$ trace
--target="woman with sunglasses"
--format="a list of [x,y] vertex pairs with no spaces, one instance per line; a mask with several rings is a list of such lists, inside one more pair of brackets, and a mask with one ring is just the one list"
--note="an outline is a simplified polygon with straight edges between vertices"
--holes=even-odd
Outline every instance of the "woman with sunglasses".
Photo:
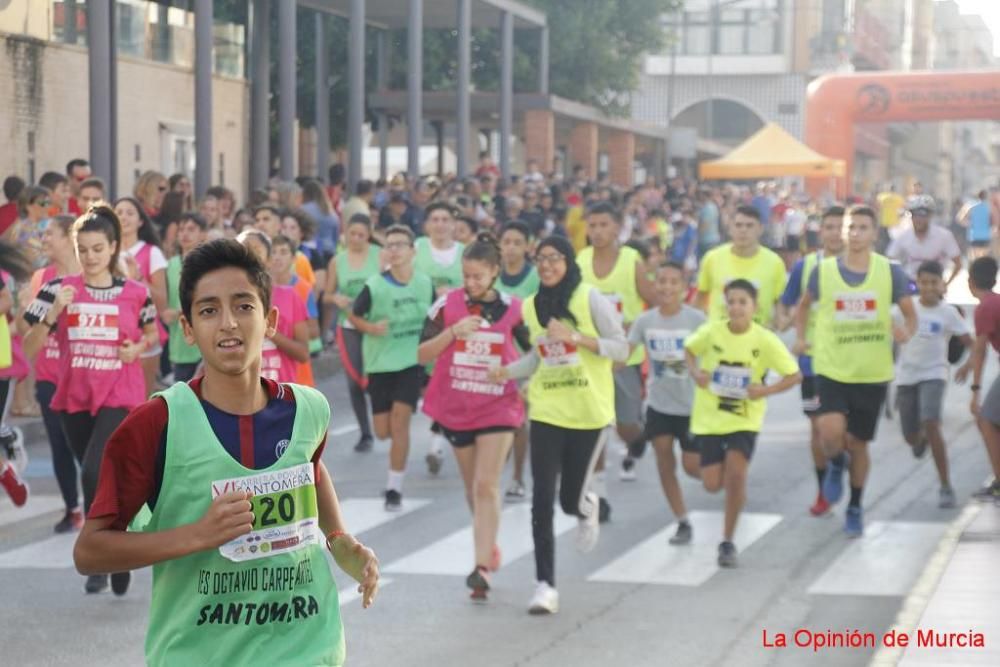
[[598,458],[604,446],[607,426],[615,420],[612,362],[626,362],[630,349],[617,310],[596,288],[583,283],[572,245],[565,237],[551,236],[540,243],[535,258],[540,281],[539,293],[526,299],[521,312],[529,330],[532,349],[521,359],[491,372],[493,381],[529,378],[531,468],[533,480],[532,519],[537,587],[528,609],[530,614],[552,614],[558,610],[558,594],[555,587],[555,543],[553,525],[555,492],[558,482],[561,507],[566,514],[578,517],[577,548],[584,553],[596,547],[599,531],[597,495],[586,490]]

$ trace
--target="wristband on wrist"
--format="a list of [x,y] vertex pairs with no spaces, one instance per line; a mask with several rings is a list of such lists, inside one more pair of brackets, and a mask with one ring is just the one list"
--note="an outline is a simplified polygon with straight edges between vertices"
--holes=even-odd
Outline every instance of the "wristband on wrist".
[[980,391],[981,389],[981,385],[977,384],[973,384],[970,388],[973,392]]
[[329,533],[326,537],[326,542],[328,550],[332,550],[332,543],[339,538],[347,535],[346,531],[336,530]]

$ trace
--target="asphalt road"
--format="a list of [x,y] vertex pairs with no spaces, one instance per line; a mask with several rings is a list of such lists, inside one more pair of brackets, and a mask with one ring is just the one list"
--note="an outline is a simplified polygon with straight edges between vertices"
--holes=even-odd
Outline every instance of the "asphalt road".
[[[501,530],[506,562],[494,578],[494,592],[488,606],[472,605],[463,578],[471,568],[469,518],[454,461],[449,458],[439,478],[430,478],[425,468],[427,419],[417,418],[402,515],[386,515],[380,507],[387,465],[387,442],[360,456],[351,450],[357,437],[340,374],[321,384],[335,410],[325,460],[333,475],[350,527],[378,552],[383,567],[384,587],[374,608],[363,610],[353,595],[341,598],[350,665],[406,667],[431,664],[495,666],[630,665],[866,665],[874,650],[795,648],[796,630],[885,632],[949,523],[962,511],[937,509],[937,481],[930,458],[916,461],[902,441],[897,421],[883,420],[872,454],[872,473],[865,494],[866,536],[856,541],[843,536],[843,504],[826,517],[814,518],[806,512],[817,491],[807,446],[807,421],[799,413],[797,389],[773,399],[750,471],[748,504],[736,539],[742,554],[738,570],[718,571],[714,551],[721,535],[722,497],[709,495],[690,479],[682,482],[695,525],[695,544],[681,548],[666,545],[673,520],[662,496],[649,453],[638,465],[638,482],[618,482],[619,444],[611,447],[610,495],[614,513],[595,550],[583,556],[574,550],[574,521],[557,522],[557,575],[562,607],[556,616],[540,618],[525,613],[534,585],[528,503],[506,506]],[[33,495],[26,509],[16,510],[0,498],[0,562],[4,615],[3,665],[141,665],[151,579],[149,570],[138,573],[127,597],[85,596],[82,577],[71,566],[72,536],[53,537],[52,528],[61,511],[45,442],[32,442],[29,472]],[[967,413],[967,389],[951,386],[946,401],[945,425],[954,482],[961,506],[987,476],[986,453]],[[790,648],[766,648],[765,633],[772,644],[785,632]],[[337,573],[342,592],[352,588],[345,577]]]

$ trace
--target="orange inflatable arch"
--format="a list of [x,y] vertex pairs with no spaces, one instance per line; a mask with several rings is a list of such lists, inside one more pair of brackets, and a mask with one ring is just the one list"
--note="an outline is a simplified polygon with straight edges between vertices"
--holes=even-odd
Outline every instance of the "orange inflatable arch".
[[[858,123],[909,122],[955,120],[1000,120],[1000,70],[987,71],[949,71],[879,72],[825,75],[811,82],[807,89],[805,128],[805,141],[811,148],[828,157],[843,159],[846,164],[846,175],[837,181],[837,195],[844,198],[851,190],[855,145],[854,125]],[[808,185],[811,192],[816,193],[829,185],[828,179],[811,179]]]

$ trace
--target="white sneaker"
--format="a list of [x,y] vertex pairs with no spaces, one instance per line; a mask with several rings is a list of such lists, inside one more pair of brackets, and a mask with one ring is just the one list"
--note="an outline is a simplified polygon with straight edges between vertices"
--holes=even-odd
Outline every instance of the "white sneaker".
[[637,480],[637,475],[635,467],[635,459],[628,456],[622,460],[619,479],[624,482],[631,482]]
[[576,538],[577,549],[582,553],[592,552],[598,541],[600,533],[599,512],[599,500],[597,495],[591,491],[584,496],[584,503],[589,505],[589,512],[585,518],[578,519],[578,526]]
[[559,599],[558,591],[546,582],[538,582],[533,596],[529,605],[529,614],[534,615],[546,615],[558,613]]

